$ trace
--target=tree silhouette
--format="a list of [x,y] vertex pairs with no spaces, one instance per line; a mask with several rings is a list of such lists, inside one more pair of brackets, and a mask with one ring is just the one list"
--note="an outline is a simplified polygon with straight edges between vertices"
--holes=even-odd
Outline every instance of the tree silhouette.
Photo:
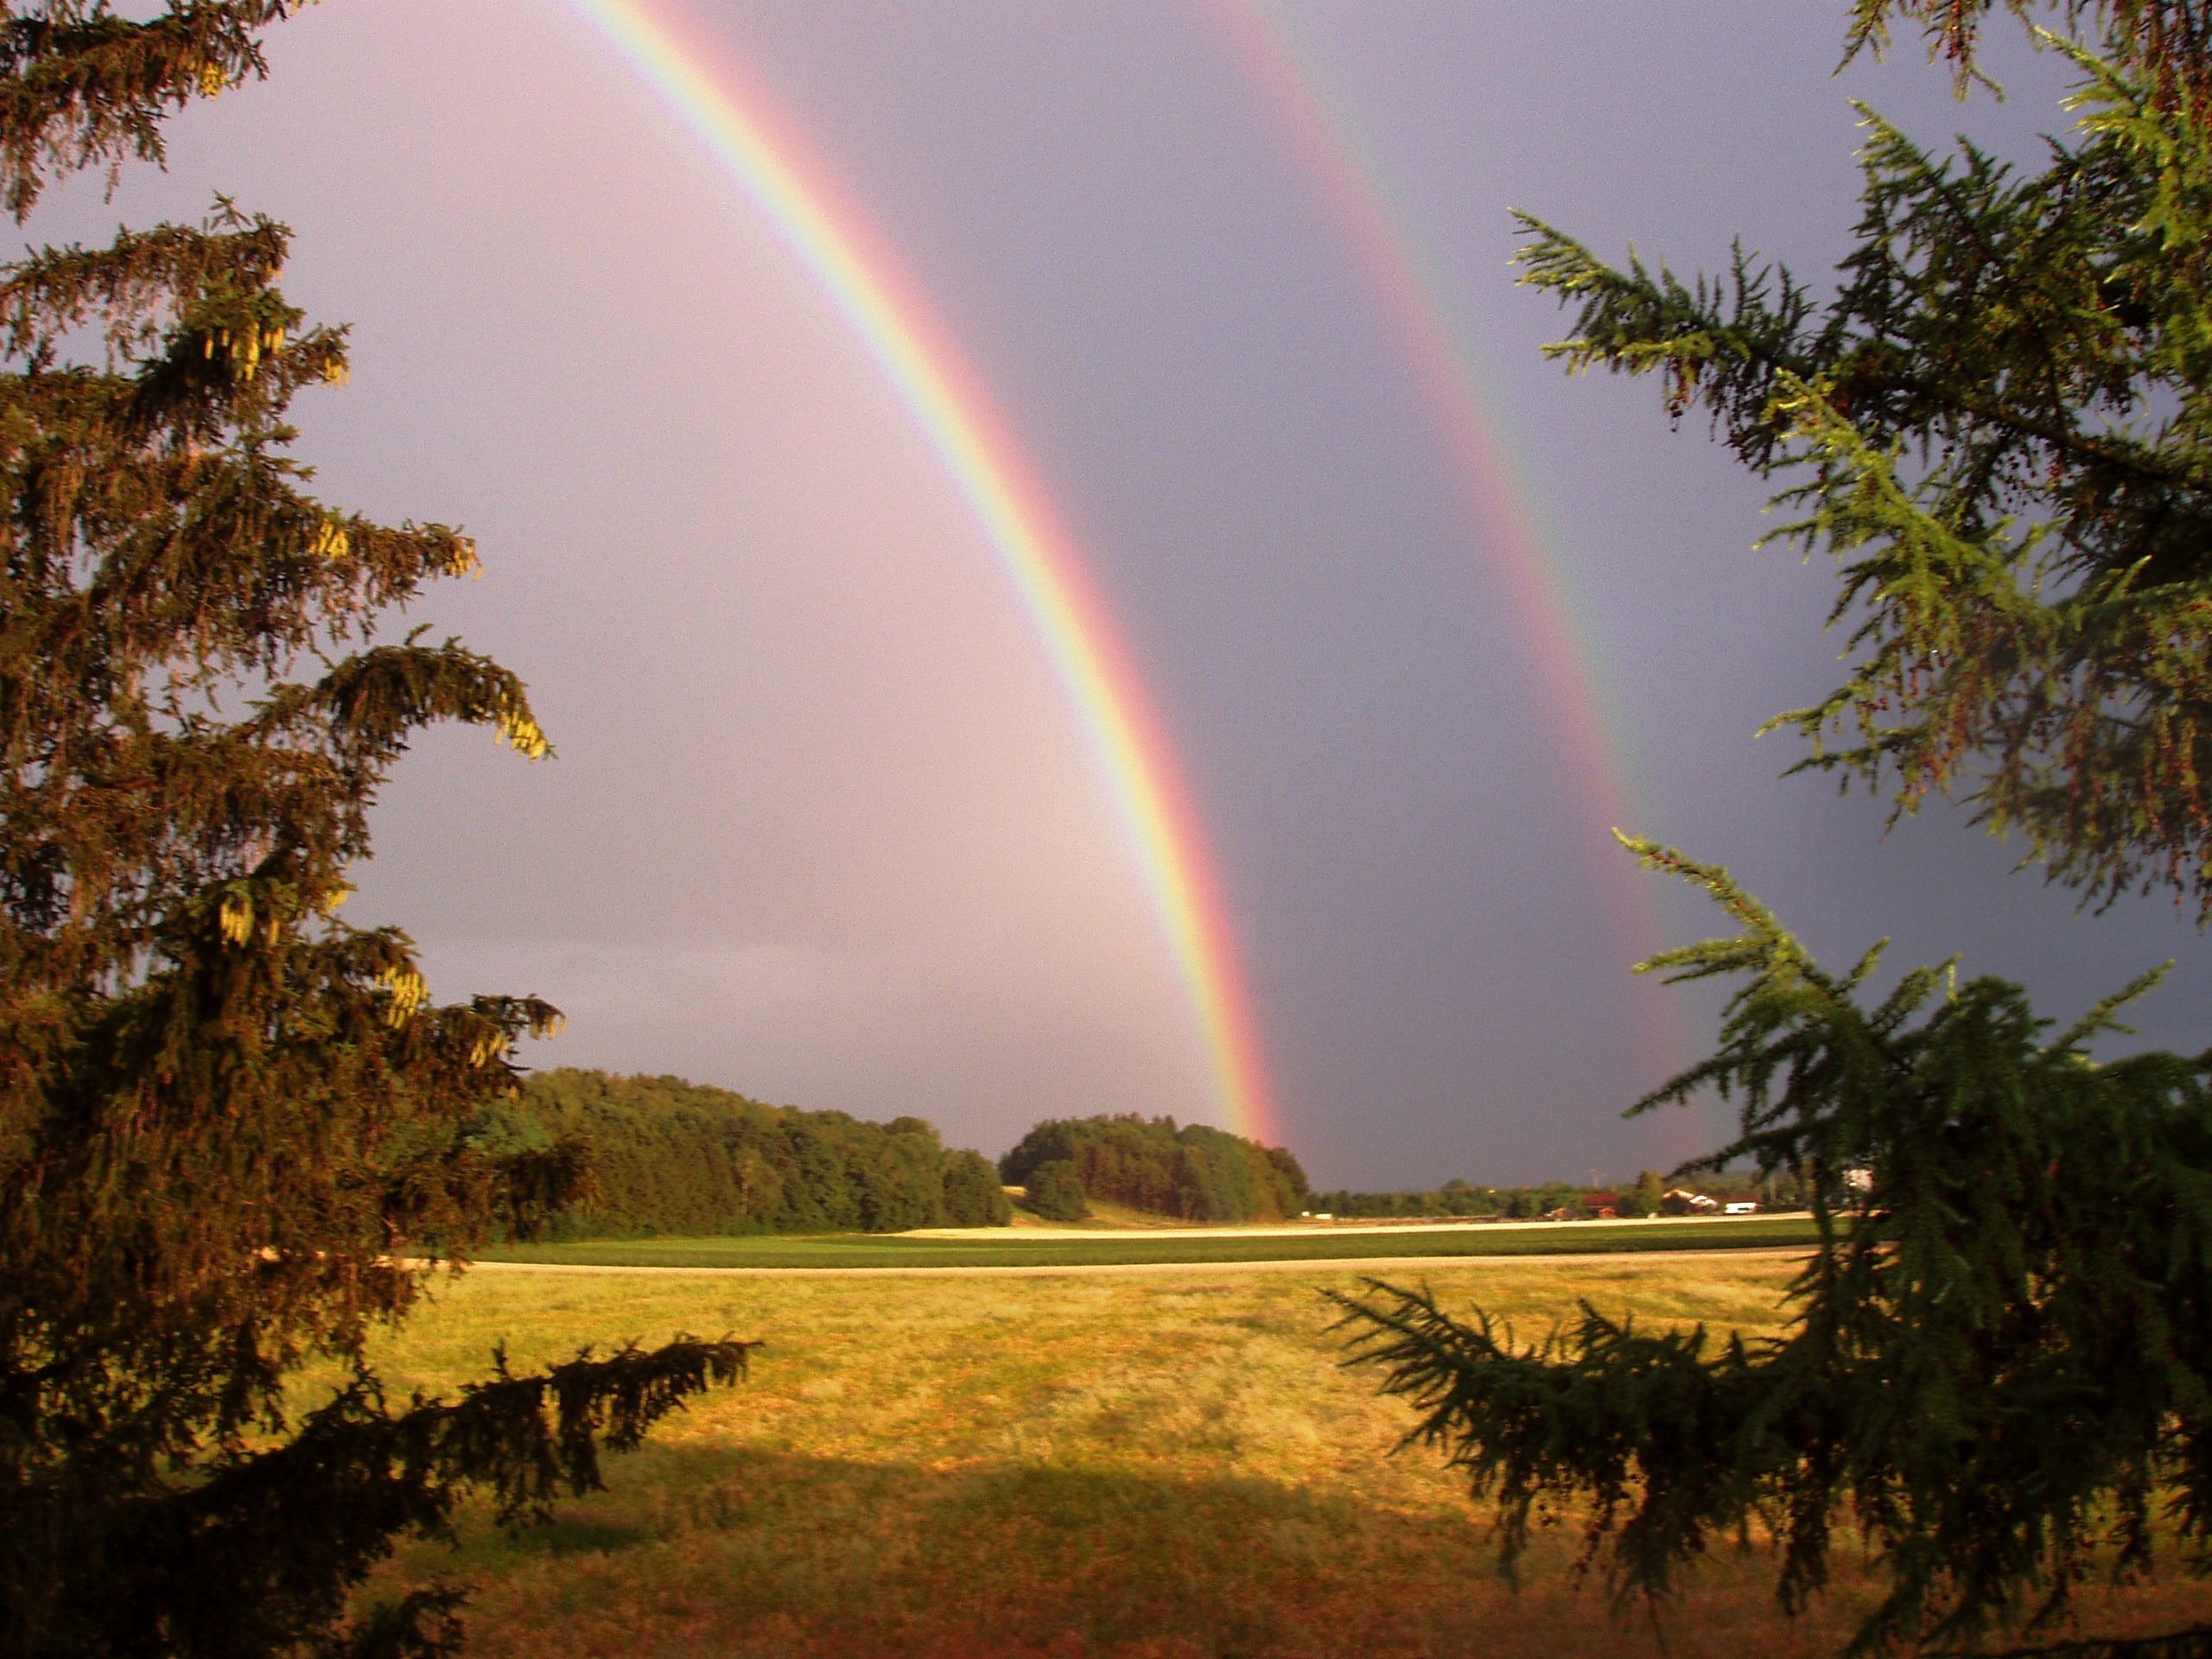
[[[0,270],[0,1650],[25,1655],[429,1654],[450,1643],[455,1592],[427,1592],[349,1624],[349,1596],[398,1536],[442,1532],[467,1491],[486,1489],[510,1521],[597,1482],[600,1446],[626,1447],[685,1395],[739,1373],[747,1344],[683,1339],[514,1376],[502,1363],[456,1401],[387,1401],[359,1362],[371,1331],[404,1317],[437,1261],[458,1262],[495,1227],[526,1233],[587,1179],[578,1143],[501,1154],[480,1143],[479,1119],[514,1088],[513,1043],[558,1018],[527,997],[431,1006],[406,936],[339,919],[377,788],[417,730],[447,719],[488,726],[527,757],[548,753],[519,679],[456,643],[378,638],[380,620],[434,581],[474,569],[471,542],[442,524],[380,526],[313,499],[284,416],[297,392],[346,377],[343,332],[309,324],[275,286],[289,243],[283,227],[220,202],[207,223],[123,232],[110,246],[42,248]],[[132,22],[96,1],[0,7],[0,180],[18,220],[59,173],[160,156],[165,116],[264,72],[257,32],[290,11],[283,0],[205,0]],[[353,1380],[326,1404],[288,1402],[286,1376],[315,1357],[349,1364]]]
[[[1879,1001],[1867,992],[1879,947],[1846,976],[1829,976],[1723,871],[1639,842],[1641,857],[1706,886],[1743,931],[1643,964],[1680,978],[1743,976],[1714,1055],[1639,1103],[1638,1111],[1713,1087],[1743,1103],[1739,1138],[1695,1168],[1743,1157],[1802,1181],[1815,1205],[1820,1244],[1792,1289],[1789,1334],[1772,1344],[1643,1332],[1598,1313],[1537,1344],[1381,1283],[1344,1305],[1357,1352],[1421,1413],[1416,1431],[1502,1502],[1509,1558],[1551,1497],[1586,1503],[1588,1554],[1623,1595],[1662,1596],[1716,1537],[1764,1525],[1777,1542],[1779,1595],[1794,1610],[1824,1586],[1835,1532],[1859,1534],[1888,1588],[1853,1648],[1967,1643],[2063,1619],[2084,1575],[2212,1567],[2212,1058],[2152,1053],[2100,1064],[2087,1048],[2152,975],[2054,1036],[2017,986],[1920,968]],[[1580,309],[1572,337],[1549,349],[1569,365],[1659,375],[1671,416],[1698,408],[1792,516],[1779,538],[1836,556],[1843,576],[1832,620],[1850,629],[1848,679],[1826,699],[1781,718],[1812,741],[1804,766],[1890,791],[1899,812],[1936,791],[1965,800],[1993,830],[2019,828],[2052,879],[2099,900],[2160,887],[2212,911],[2212,36],[2196,0],[2072,0],[2055,10],[2095,37],[2037,36],[2078,70],[2074,133],[2028,175],[1970,144],[1937,157],[1867,111],[1863,215],[1832,298],[1742,251],[1719,280],[1612,266],[1531,218],[1524,279]],[[1989,0],[1856,0],[1846,50],[1882,49],[1895,20],[1917,24],[1967,93]],[[2212,1626],[2152,1640],[2082,1643],[2081,1654],[2212,1655]]]

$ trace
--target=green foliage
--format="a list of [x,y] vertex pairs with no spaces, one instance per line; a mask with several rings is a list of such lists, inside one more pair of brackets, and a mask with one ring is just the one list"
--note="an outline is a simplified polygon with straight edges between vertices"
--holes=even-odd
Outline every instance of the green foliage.
[[[2054,1036],[2017,985],[1920,968],[1875,998],[1878,948],[1843,976],[1827,974],[1724,872],[1635,842],[1644,860],[1705,885],[1743,931],[1646,963],[1682,979],[1743,975],[1715,1053],[1637,1108],[1715,1091],[1741,1100],[1741,1135],[1707,1166],[1741,1155],[1812,1205],[1820,1248],[1793,1287],[1789,1333],[1769,1342],[1643,1332],[1586,1306],[1579,1323],[1526,1345],[1484,1313],[1456,1319],[1427,1296],[1379,1285],[1344,1305],[1358,1354],[1421,1412],[1416,1432],[1500,1502],[1509,1561],[1550,1504],[1584,1500],[1588,1552],[1622,1595],[1663,1596],[1714,1540],[1773,1529],[1781,1601],[1795,1610],[1827,1586],[1837,1534],[1855,1535],[1887,1588],[1853,1646],[1965,1645],[2063,1620],[2085,1577],[2212,1568],[2212,1059],[2152,1052],[2101,1065],[2088,1051],[2152,974]],[[2066,4],[2067,20],[2099,19],[2097,48],[2039,35],[2078,71],[2074,132],[2025,176],[1969,143],[1937,158],[1869,112],[1859,236],[1830,298],[1743,253],[1719,281],[1605,264],[1532,219],[1526,279],[1580,307],[1573,337],[1551,349],[1572,367],[1660,373],[1671,415],[1700,407],[1751,470],[1782,482],[1783,540],[1836,556],[1844,578],[1831,620],[1850,629],[1846,683],[1782,720],[1810,741],[1807,766],[1890,791],[1900,812],[1936,791],[1964,798],[1995,832],[2018,826],[2052,879],[2107,902],[2138,887],[2192,895],[2212,920],[2212,101],[2207,14],[2195,0]],[[1881,49],[1892,16],[1917,20],[1967,89],[1986,0],[1858,0],[1847,50]],[[2212,1651],[2212,1630],[2063,1645],[2045,1651],[2181,1656]]]
[[[2184,87],[2201,93],[2205,89],[2208,59],[2212,59],[2212,11],[2200,0],[2064,0],[2056,6],[2044,0],[2004,0],[2006,8],[2024,22],[2050,11],[2058,11],[2070,29],[2092,15],[2106,22],[2107,43],[2118,62],[2147,76],[2164,98]],[[1957,89],[1963,95],[1973,82],[1984,80],[1974,61],[1980,28],[1995,0],[1853,0],[1846,60],[1866,49],[1879,54],[1891,43],[1890,19],[1897,15],[1920,22],[1931,61],[1942,57],[1953,65]]]
[[1407,1219],[1432,1217],[1464,1217],[1505,1214],[1510,1190],[1471,1185],[1460,1181],[1436,1190],[1406,1190],[1375,1192],[1341,1190],[1310,1194],[1301,1207],[1342,1218]]
[[1588,1501],[1587,1542],[1621,1594],[1665,1595],[1684,1565],[1759,1520],[1777,1531],[1781,1599],[1794,1609],[1827,1584],[1835,1532],[1859,1532],[1888,1587],[1855,1645],[1979,1641],[1995,1628],[2062,1617],[2075,1587],[2108,1552],[2122,1573],[2146,1573],[2164,1554],[2201,1573],[2212,1561],[2212,1058],[2152,1052],[2099,1065],[2087,1048],[2158,975],[2149,975],[2054,1036],[2017,986],[1989,977],[1959,984],[1953,967],[1916,969],[1869,1005],[1878,946],[1841,977],[1827,974],[1724,871],[1637,842],[1643,859],[1705,886],[1743,930],[1646,963],[1677,980],[1748,976],[1726,1008],[1719,1052],[1638,1103],[1639,1112],[1713,1090],[1741,1102],[1741,1135],[1709,1163],[1748,1156],[1764,1172],[1808,1170],[1820,1247],[1793,1287],[1789,1333],[1779,1341],[1715,1343],[1703,1331],[1649,1334],[1586,1305],[1579,1323],[1526,1345],[1484,1315],[1454,1319],[1425,1294],[1378,1285],[1345,1306],[1359,1356],[1421,1413],[1416,1432],[1501,1503],[1507,1559],[1521,1551],[1537,1507],[1571,1494]]
[[[509,1509],[596,1484],[595,1442],[626,1446],[683,1395],[734,1375],[747,1345],[722,1341],[578,1360],[544,1378],[499,1376],[459,1403],[386,1402],[365,1374],[333,1402],[294,1417],[284,1379],[311,1357],[358,1363],[369,1328],[404,1315],[438,1255],[454,1259],[496,1232],[528,1233],[580,1188],[576,1144],[483,1145],[474,1128],[513,1089],[512,1044],[558,1020],[543,1003],[500,996],[430,1007],[406,935],[338,920],[375,792],[416,732],[442,720],[486,724],[529,756],[547,752],[518,678],[456,643],[380,642],[379,618],[476,562],[468,539],[444,525],[379,526],[309,497],[285,416],[299,391],[345,378],[343,332],[310,325],[274,285],[289,249],[285,228],[222,205],[206,224],[122,232],[109,247],[31,250],[0,277],[0,1650],[29,1656],[435,1650],[454,1598],[422,1599],[345,1633],[346,1598],[397,1535],[436,1532],[466,1490],[488,1486]],[[60,0],[0,9],[0,176],[19,217],[54,169],[158,154],[164,115],[261,68],[253,32],[289,7],[246,0],[173,6],[142,22]]]
[[1649,1217],[1661,1213],[1665,1194],[1665,1184],[1658,1171],[1646,1169],[1641,1171],[1635,1186],[1619,1194],[1616,1208],[1618,1215],[1624,1218]]
[[[1790,518],[1773,538],[1835,556],[1843,578],[1831,621],[1849,630],[1847,679],[1818,702],[1777,717],[1810,743],[1802,765],[1890,791],[1899,812],[1937,791],[1965,800],[1994,833],[2018,828],[2051,878],[2106,901],[2139,887],[2189,894],[2212,911],[2212,138],[2204,12],[2190,0],[2069,8],[2106,19],[2101,52],[2044,35],[2079,71],[2073,132],[2024,175],[1967,141],[1945,157],[1866,111],[1864,212],[1831,298],[1739,249],[1726,276],[1688,283],[1637,262],[1612,270],[1569,238],[1525,215],[1524,279],[1579,307],[1573,337],[1548,349],[1570,366],[1661,375],[1670,414],[1701,407],[1747,467],[1784,486],[1773,499]],[[1861,0],[1852,42],[1876,44],[1893,12],[1923,20],[1965,72],[1982,4]]]
[[911,1116],[879,1124],[835,1112],[768,1106],[731,1092],[668,1077],[618,1077],[598,1071],[563,1069],[532,1075],[512,1105],[489,1115],[481,1132],[503,1145],[588,1144],[595,1191],[593,1198],[551,1218],[545,1233],[554,1239],[769,1233],[893,1232],[933,1225],[1005,1225],[1012,1212],[989,1163],[974,1152],[947,1152],[931,1124]]
[[0,205],[19,221],[35,202],[50,175],[104,163],[112,169],[125,159],[159,162],[165,156],[161,122],[196,97],[208,97],[266,73],[257,31],[296,10],[300,0],[233,0],[174,7],[138,22],[113,16],[105,0],[48,0],[48,3],[0,8]]
[[1307,1206],[1308,1185],[1302,1169],[1287,1148],[1272,1148],[1205,1125],[1177,1126],[1170,1116],[1148,1119],[1132,1115],[1040,1122],[1000,1162],[1001,1175],[1011,1185],[1028,1184],[1039,1165],[1064,1159],[1077,1165],[1084,1190],[1090,1197],[1184,1219],[1224,1223],[1294,1216]]
[[[1636,1188],[1618,1192],[1557,1182],[1530,1187],[1479,1187],[1457,1181],[1438,1190],[1364,1192],[1341,1190],[1309,1195],[1305,1207],[1340,1218],[1405,1219],[1496,1217],[1516,1220],[1535,1219],[1565,1211],[1572,1217],[1592,1213],[1597,1198],[1610,1196],[1619,1217],[1632,1218],[1661,1214],[1663,1187],[1657,1172],[1644,1171]],[[1763,1178],[1739,1171],[1714,1171],[1702,1177],[1701,1190],[1716,1199],[1754,1198],[1768,1208],[1794,1208],[1801,1202],[1794,1179],[1787,1173]]]
[[1049,1221],[1074,1222],[1088,1218],[1091,1213],[1080,1168],[1071,1159],[1053,1159],[1038,1165],[1028,1173],[1027,1189],[1027,1205],[1039,1217]]
[[963,1150],[947,1153],[944,1166],[944,1218],[945,1225],[957,1227],[1004,1226],[1011,1224],[1012,1205],[993,1163],[978,1153]]

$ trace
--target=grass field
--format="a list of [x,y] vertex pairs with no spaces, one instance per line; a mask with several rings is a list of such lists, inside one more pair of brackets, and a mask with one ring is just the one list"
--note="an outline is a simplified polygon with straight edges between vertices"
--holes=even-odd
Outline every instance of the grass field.
[[641,1267],[796,1268],[1012,1267],[1312,1261],[1666,1251],[1769,1248],[1810,1242],[1813,1224],[1802,1215],[1682,1223],[1643,1221],[1596,1225],[1504,1224],[1448,1229],[1300,1230],[1236,1236],[1168,1230],[1075,1238],[1044,1230],[1008,1230],[988,1236],[938,1237],[906,1235],[848,1235],[823,1237],[743,1236],[646,1239],[501,1248],[484,1252],[487,1261]]
[[[443,1575],[475,1583],[469,1651],[517,1659],[741,1655],[746,1659],[1288,1659],[1743,1656],[1783,1659],[1835,1651],[1865,1589],[1853,1582],[1815,1618],[1792,1626],[1773,1612],[1763,1557],[1716,1560],[1680,1605],[1613,1622],[1598,1591],[1575,1592],[1566,1539],[1548,1541],[1519,1595],[1499,1582],[1484,1518],[1427,1452],[1390,1452],[1408,1420],[1363,1373],[1344,1370],[1318,1287],[1355,1287],[1344,1270],[1255,1272],[1236,1269],[1006,1277],[478,1274],[441,1288],[435,1306],[375,1356],[390,1384],[442,1390],[482,1371],[492,1344],[504,1338],[519,1364],[565,1357],[581,1344],[690,1332],[766,1338],[750,1380],[666,1422],[643,1452],[608,1461],[609,1491],[565,1505],[556,1522],[511,1539],[472,1521],[459,1549],[412,1546],[391,1567],[383,1591]],[[1649,1319],[1770,1329],[1789,1263],[1775,1256],[1698,1255],[1568,1263],[1525,1258],[1443,1263],[1421,1276],[1454,1304],[1480,1300],[1534,1332],[1582,1298]],[[2212,1613],[2202,1591],[2177,1586],[2096,1605],[2100,1627],[2152,1630]]]

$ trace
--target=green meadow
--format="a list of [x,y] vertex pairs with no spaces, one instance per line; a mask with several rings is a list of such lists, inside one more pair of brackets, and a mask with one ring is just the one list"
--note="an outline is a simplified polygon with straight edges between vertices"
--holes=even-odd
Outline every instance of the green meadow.
[[[493,1268],[441,1283],[433,1305],[372,1354],[394,1390],[452,1391],[504,1341],[518,1366],[563,1358],[582,1346],[688,1332],[763,1338],[748,1380],[664,1422],[642,1451],[607,1461],[607,1491],[563,1504],[553,1522],[505,1535],[479,1515],[465,1522],[458,1547],[410,1545],[373,1586],[382,1595],[442,1577],[474,1584],[467,1652],[518,1659],[1303,1659],[1662,1654],[1679,1659],[1834,1654],[1868,1591],[1848,1560],[1834,1599],[1796,1623],[1776,1612],[1758,1543],[1719,1550],[1675,1605],[1613,1610],[1599,1584],[1577,1582],[1572,1535],[1548,1534],[1516,1591],[1501,1580],[1484,1513],[1427,1450],[1398,1447],[1409,1416],[1343,1358],[1322,1289],[1356,1290],[1360,1274],[1346,1268],[1255,1271],[1226,1262],[1212,1269],[1009,1274],[569,1274]],[[1403,1271],[1459,1306],[1479,1302],[1537,1336],[1582,1300],[1651,1322],[1772,1332],[1792,1255],[1696,1253],[1566,1261],[1504,1254]],[[2175,1585],[2091,1599],[2099,1629],[2149,1629],[2212,1614],[2202,1588]],[[1495,1230],[1580,1239],[1598,1230]]]
[[1716,1221],[1637,1221],[1611,1224],[1506,1224],[1462,1229],[1291,1230],[1230,1235],[1167,1228],[1105,1237],[1025,1229],[957,1237],[899,1235],[678,1237],[504,1247],[483,1252],[486,1262],[624,1267],[719,1268],[1033,1268],[1543,1255],[1778,1248],[1811,1242],[1812,1223],[1802,1215]]

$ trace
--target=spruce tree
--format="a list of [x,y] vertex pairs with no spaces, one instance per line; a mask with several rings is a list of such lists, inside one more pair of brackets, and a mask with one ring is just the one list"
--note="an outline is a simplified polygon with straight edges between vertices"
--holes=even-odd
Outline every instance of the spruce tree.
[[[1860,1537],[1886,1583],[1852,1650],[1906,1643],[1946,1650],[2064,1618],[2077,1586],[2100,1572],[2133,1579],[2164,1562],[2202,1573],[2212,1542],[2212,1058],[2151,1052],[2100,1065],[2087,1050],[2159,976],[2153,972],[2054,1035],[2017,986],[1990,977],[1960,984],[1952,964],[1913,969],[1878,1001],[1867,995],[1879,947],[1841,976],[1827,973],[1726,872],[1639,842],[1644,861],[1703,885],[1741,927],[1738,935],[1662,954],[1647,966],[1678,979],[1748,976],[1727,1008],[1719,1052],[1637,1104],[1646,1112],[1711,1088],[1742,1101],[1742,1134],[1700,1167],[1751,1159],[1764,1174],[1808,1171],[1819,1248],[1791,1287],[1792,1325],[1783,1339],[1715,1341],[1705,1331],[1649,1332],[1584,1303],[1579,1320],[1525,1344],[1485,1314],[1453,1315],[1427,1294],[1376,1282],[1345,1306],[1358,1363],[1378,1365],[1421,1415],[1409,1440],[1439,1446],[1499,1509],[1507,1564],[1522,1554],[1533,1520],[1580,1510],[1588,1551],[1619,1597],[1666,1598],[1707,1550],[1770,1528],[1781,1599],[1794,1612],[1827,1586],[1837,1534]],[[2212,1651],[2210,1630],[2123,1650],[2181,1656]]]
[[[1665,269],[1610,268],[1576,242],[1526,215],[1525,280],[1580,308],[1572,337],[1548,349],[1569,366],[1660,375],[1670,416],[1700,408],[1751,472],[1785,483],[1774,504],[1790,516],[1772,538],[1835,556],[1843,575],[1832,619],[1849,627],[1849,677],[1819,702],[1776,718],[1811,741],[1803,766],[1887,789],[1902,812],[1936,792],[1963,800],[1997,834],[2017,828],[2052,879],[2107,901],[2133,888],[2166,887],[2212,914],[2212,112],[2202,29],[2186,8],[2120,6],[2099,52],[2045,34],[2080,71],[2073,137],[2028,175],[1970,143],[1939,156],[1866,110],[1863,214],[1832,298],[1738,249],[1726,276],[1684,282]],[[1930,3],[1942,48],[1967,52],[1975,7]],[[1885,10],[1868,1],[1853,39],[1867,38]]]
[[[1725,872],[1637,842],[1643,860],[1706,887],[1741,931],[1643,964],[1675,977],[1742,976],[1714,1056],[1657,1090],[1637,1111],[1714,1090],[1742,1104],[1739,1137],[1694,1169],[1747,1157],[1810,1197],[1819,1243],[1791,1292],[1792,1324],[1772,1343],[1641,1331],[1586,1306],[1580,1322],[1536,1343],[1382,1283],[1344,1305],[1357,1352],[1421,1412],[1415,1432],[1500,1502],[1509,1560],[1536,1516],[1580,1508],[1589,1553],[1622,1596],[1663,1597],[1713,1542],[1770,1531],[1782,1602],[1796,1610],[1826,1586],[1836,1535],[1857,1536],[1885,1590],[1852,1647],[1965,1646],[2060,1629],[2086,1576],[2212,1569],[2212,1061],[2153,1052],[2100,1064],[2088,1050],[2152,975],[2055,1034],[2016,985],[1922,968],[1874,998],[1878,946],[1847,975],[1829,975]],[[1849,629],[1848,677],[1828,697],[1778,719],[1810,741],[1803,766],[1888,791],[1896,811],[1948,794],[2094,902],[2160,887],[2212,912],[2212,19],[2197,0],[2112,0],[2045,8],[2008,0],[2009,10],[2094,31],[2036,37],[2075,66],[2074,130],[2027,173],[1971,144],[1939,156],[1867,110],[1862,219],[1829,295],[1742,251],[1718,280],[1604,261],[1531,218],[1525,279],[1580,309],[1572,337],[1550,349],[1570,366],[1659,375],[1671,416],[1700,410],[1790,516],[1778,538],[1840,562],[1834,621]],[[1883,50],[1896,23],[1917,24],[1967,95],[1991,0],[1856,0],[1846,51]],[[2068,1646],[2080,1654],[2212,1654],[2212,1626],[2162,1638]]]
[[[29,1656],[436,1652],[450,1643],[457,1592],[428,1592],[353,1620],[352,1592],[400,1536],[441,1533],[468,1491],[486,1491],[509,1521],[596,1482],[598,1448],[626,1446],[684,1395],[737,1373],[746,1344],[684,1339],[516,1376],[501,1362],[457,1400],[389,1402],[360,1363],[366,1338],[408,1313],[436,1262],[458,1262],[495,1228],[525,1232],[588,1179],[575,1143],[499,1155],[476,1130],[515,1084],[514,1043],[558,1017],[527,997],[433,1007],[404,933],[348,926],[339,916],[378,786],[416,731],[449,719],[485,725],[529,757],[548,751],[517,677],[459,644],[379,634],[393,608],[477,563],[470,541],[443,524],[378,525],[315,499],[284,416],[296,393],[346,378],[343,331],[310,324],[276,288],[289,239],[283,227],[220,202],[207,223],[123,232],[106,247],[44,247],[0,270],[0,472],[7,500],[0,584],[0,1651]],[[0,6],[0,186],[19,222],[59,175],[162,156],[164,118],[264,71],[257,34],[292,10],[284,0],[185,0],[137,22],[97,0]],[[285,1379],[307,1360],[339,1361],[352,1380],[322,1400],[289,1398]]]

